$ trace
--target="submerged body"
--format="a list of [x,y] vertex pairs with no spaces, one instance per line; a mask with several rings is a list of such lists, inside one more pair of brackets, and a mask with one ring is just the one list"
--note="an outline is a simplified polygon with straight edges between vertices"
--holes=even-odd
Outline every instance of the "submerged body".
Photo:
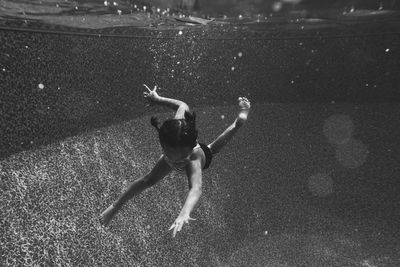
[[156,91],[157,87],[152,90],[145,85],[147,92],[144,92],[144,97],[152,104],[167,105],[176,111],[175,117],[164,122],[160,128],[157,118],[152,118],[151,123],[158,131],[163,154],[150,172],[143,177],[133,182],[121,196],[101,214],[101,221],[103,225],[108,225],[111,220],[124,204],[135,195],[154,185],[172,171],[186,172],[189,182],[189,191],[185,202],[177,218],[170,228],[173,232],[173,236],[182,229],[183,225],[194,219],[190,218],[190,214],[200,198],[202,191],[202,170],[207,169],[210,165],[213,155],[220,151],[234,135],[237,131],[245,122],[249,113],[250,107],[250,102],[244,97],[238,97],[240,111],[235,121],[219,136],[209,145],[198,143],[197,138],[197,131],[195,125],[195,113],[190,113],[188,105],[182,101],[159,96]]

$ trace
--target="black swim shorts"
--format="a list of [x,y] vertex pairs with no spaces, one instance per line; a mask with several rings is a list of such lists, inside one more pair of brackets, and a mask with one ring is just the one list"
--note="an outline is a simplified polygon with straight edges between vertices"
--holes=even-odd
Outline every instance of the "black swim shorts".
[[205,163],[205,167],[204,165],[203,169],[207,169],[210,165],[212,160],[212,153],[208,146],[202,143],[199,143],[199,144],[203,151],[205,155],[206,162]]

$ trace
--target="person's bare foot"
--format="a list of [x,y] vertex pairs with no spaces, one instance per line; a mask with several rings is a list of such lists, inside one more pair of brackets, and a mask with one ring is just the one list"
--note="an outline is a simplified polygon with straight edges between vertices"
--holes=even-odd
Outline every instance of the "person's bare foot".
[[237,122],[238,126],[242,126],[247,120],[248,115],[250,110],[251,105],[249,100],[245,97],[239,97],[238,99],[239,103],[240,111],[237,118]]
[[105,226],[109,226],[108,225],[114,216],[116,214],[117,210],[114,205],[110,205],[107,209],[103,211],[100,217],[100,223]]

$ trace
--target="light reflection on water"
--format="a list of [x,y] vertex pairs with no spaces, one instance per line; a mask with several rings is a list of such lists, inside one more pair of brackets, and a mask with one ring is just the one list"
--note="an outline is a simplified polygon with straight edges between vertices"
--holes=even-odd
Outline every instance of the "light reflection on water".
[[396,1],[391,1],[391,4],[380,1],[345,1],[333,7],[330,3],[316,5],[311,1],[300,0],[238,1],[181,0],[161,1],[124,1],[120,0],[112,1],[98,1],[86,0],[82,1],[58,0],[14,1],[6,0],[0,2],[0,19],[40,20],[44,23],[84,28],[98,28],[128,26],[141,27],[163,24],[174,24],[176,18],[184,18],[190,16],[200,17],[208,19],[213,18],[218,21],[232,24],[255,23],[270,23],[274,24],[285,23],[295,23],[302,19],[314,24],[324,23],[328,20],[338,21],[359,20],[359,18],[376,18],[395,15],[400,8]]

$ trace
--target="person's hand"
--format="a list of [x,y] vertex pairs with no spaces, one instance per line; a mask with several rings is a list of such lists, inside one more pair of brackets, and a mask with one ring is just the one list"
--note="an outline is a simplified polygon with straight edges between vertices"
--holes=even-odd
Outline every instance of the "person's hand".
[[181,231],[182,228],[185,223],[188,223],[189,225],[189,220],[196,220],[192,218],[191,219],[189,215],[179,215],[177,219],[175,221],[171,226],[169,230],[172,230],[173,228],[173,237],[175,237],[177,232]]
[[156,91],[157,90],[157,86],[155,85],[153,90],[151,90],[146,84],[142,84],[146,87],[147,91],[148,92],[143,92],[144,97],[148,100],[150,105],[155,104],[159,97],[160,97]]

